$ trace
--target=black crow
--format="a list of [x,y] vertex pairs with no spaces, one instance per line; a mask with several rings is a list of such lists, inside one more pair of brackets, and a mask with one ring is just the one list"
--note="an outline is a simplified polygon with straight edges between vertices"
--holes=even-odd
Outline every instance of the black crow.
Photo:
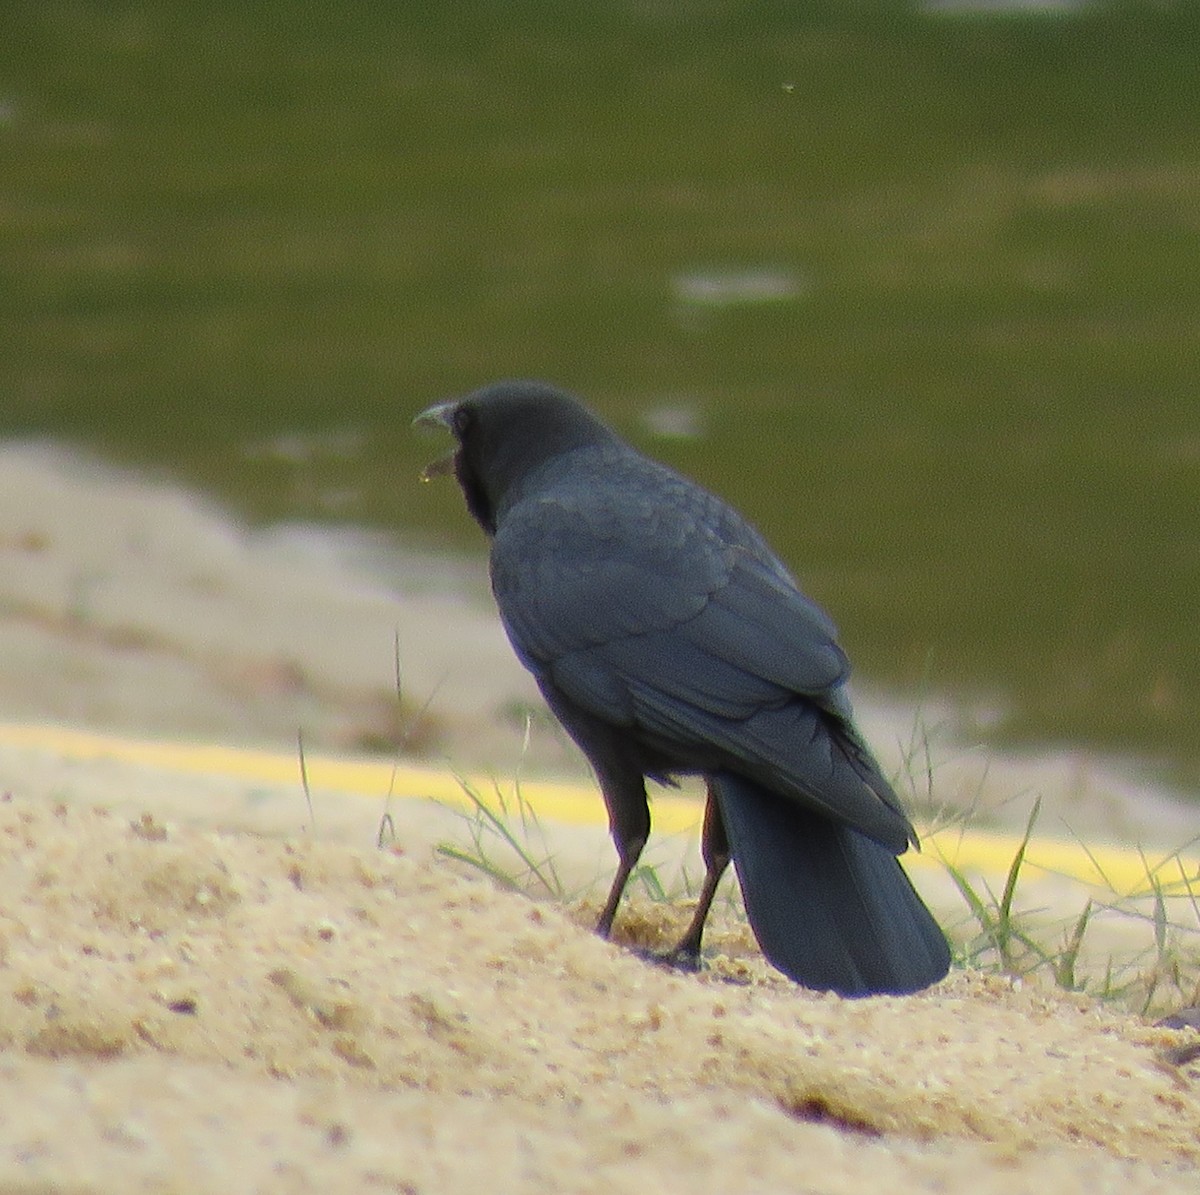
[[946,940],[895,857],[917,840],[901,803],[855,728],[845,688],[849,667],[829,617],[805,595],[757,531],[721,499],[627,445],[578,401],[542,383],[508,380],[425,410],[416,421],[444,425],[458,440],[454,454],[426,470],[425,477],[454,470],[471,513],[491,539],[491,580],[502,621],[516,653],[535,678],[550,708],[590,761],[605,799],[620,864],[596,929],[607,937],[626,883],[647,840],[651,824],[644,779],[667,783],[680,774],[700,774],[709,789],[701,841],[706,875],[694,919],[670,957],[679,966],[698,966],[704,923],[719,880],[732,857],[752,927],[765,957],[802,985],[853,996],[916,991],[944,977],[951,961]]

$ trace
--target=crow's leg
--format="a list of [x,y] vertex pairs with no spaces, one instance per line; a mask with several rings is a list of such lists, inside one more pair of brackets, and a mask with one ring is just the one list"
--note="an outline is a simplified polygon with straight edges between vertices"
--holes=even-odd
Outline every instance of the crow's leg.
[[602,792],[609,812],[610,830],[618,855],[618,867],[605,904],[596,924],[596,933],[605,938],[609,936],[617,910],[630,875],[639,859],[649,835],[650,817],[643,776],[616,776],[611,773],[603,773],[597,770]]
[[596,776],[609,816],[610,832],[618,853],[618,867],[596,927],[597,934],[605,938],[609,936],[625,887],[648,839],[651,824],[644,775],[636,763],[636,754],[624,740],[624,731],[581,709],[568,700],[548,679],[534,675],[551,710],[588,759]]
[[637,845],[637,849],[627,854],[621,853],[617,870],[603,909],[596,923],[595,932],[604,939],[609,937],[618,907],[630,875],[640,854],[643,843]]
[[699,970],[701,963],[701,943],[704,928],[710,908],[721,879],[731,860],[728,840],[717,800],[710,786],[707,799],[702,833],[701,850],[706,869],[705,877],[692,920],[684,934],[673,949],[660,960],[682,970]]

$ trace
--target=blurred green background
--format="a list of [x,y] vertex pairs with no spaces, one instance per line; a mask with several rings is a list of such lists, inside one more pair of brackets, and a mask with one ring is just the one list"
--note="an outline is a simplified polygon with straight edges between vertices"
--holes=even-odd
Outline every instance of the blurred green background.
[[727,495],[760,524],[811,592],[834,612],[861,677],[900,694],[950,694],[975,711],[993,742],[1083,744],[1138,757],[1185,783],[1200,781],[1200,408],[1196,393],[1200,320],[1200,6],[1184,3],[1066,5],[1051,11],[985,14],[879,1],[608,0],[311,4],[295,0],[66,3],[8,0],[0,10],[0,436],[48,435],[207,489],[251,520],[310,519],[393,528],[399,538],[484,550],[455,493],[415,478],[440,447],[410,434],[409,418],[428,402],[504,375],[539,375],[581,392],[637,443]]

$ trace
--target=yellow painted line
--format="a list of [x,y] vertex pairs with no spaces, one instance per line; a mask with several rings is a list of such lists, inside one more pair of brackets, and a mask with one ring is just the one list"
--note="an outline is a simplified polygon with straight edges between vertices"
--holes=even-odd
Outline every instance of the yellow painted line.
[[[54,726],[0,723],[0,747],[39,750],[70,761],[112,761],[181,774],[215,776],[261,784],[301,786],[300,752],[288,754],[213,745],[121,738],[98,733]],[[457,776],[451,770],[377,759],[332,757],[305,753],[304,768],[311,788],[373,798],[424,798],[469,809],[464,783],[493,807],[501,800],[515,803],[517,787],[512,780],[481,775]],[[595,786],[524,780],[519,783],[520,796],[544,819],[575,825],[605,824],[605,814]],[[702,811],[690,799],[665,795],[654,801],[656,827],[668,833],[686,832],[698,825]]]
[[[253,783],[301,786],[300,755],[219,746],[123,738],[63,727],[0,723],[0,747],[40,751],[71,762],[110,761],[172,773],[217,777]],[[375,799],[429,799],[458,808],[471,808],[463,786],[469,786],[490,808],[515,807],[517,787],[512,780],[476,775],[458,777],[447,769],[374,759],[305,755],[305,767],[310,787]],[[1148,870],[1168,892],[1200,894],[1200,858],[1150,852],[1145,857],[1135,849],[1106,845],[1086,849],[1077,843],[1035,838],[1027,850],[1022,874],[1058,874],[1098,888],[1127,895],[1146,892]],[[967,872],[1003,880],[1021,842],[1014,835],[954,829],[926,836],[921,854],[908,853],[905,862],[920,867],[938,866],[939,858]],[[520,796],[542,820],[577,825],[605,825],[604,807],[595,786],[530,780],[519,782]],[[702,806],[692,798],[659,792],[651,799],[656,832],[681,835],[699,830]]]
[[[1136,848],[1110,845],[1090,845],[1035,837],[1029,842],[1021,870],[1022,883],[1039,875],[1065,877],[1098,890],[1099,899],[1153,895],[1156,885],[1165,896],[1191,897],[1200,902],[1200,857],[1153,849],[1142,852]],[[922,857],[947,862],[968,873],[980,873],[998,878],[1002,884],[1022,841],[1016,836],[971,831],[960,836],[956,830],[925,837]],[[998,898],[1000,889],[993,880],[992,890]]]

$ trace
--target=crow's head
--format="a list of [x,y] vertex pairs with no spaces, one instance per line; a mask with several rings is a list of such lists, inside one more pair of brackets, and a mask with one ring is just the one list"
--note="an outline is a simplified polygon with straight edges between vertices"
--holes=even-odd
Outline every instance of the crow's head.
[[577,449],[615,441],[614,434],[574,398],[544,383],[529,381],[505,381],[489,385],[462,398],[437,404],[418,414],[413,424],[442,426],[450,430],[458,442],[455,451],[424,469],[423,480],[453,472],[461,485],[470,512],[489,535],[495,534],[498,509],[523,483],[543,463]]

